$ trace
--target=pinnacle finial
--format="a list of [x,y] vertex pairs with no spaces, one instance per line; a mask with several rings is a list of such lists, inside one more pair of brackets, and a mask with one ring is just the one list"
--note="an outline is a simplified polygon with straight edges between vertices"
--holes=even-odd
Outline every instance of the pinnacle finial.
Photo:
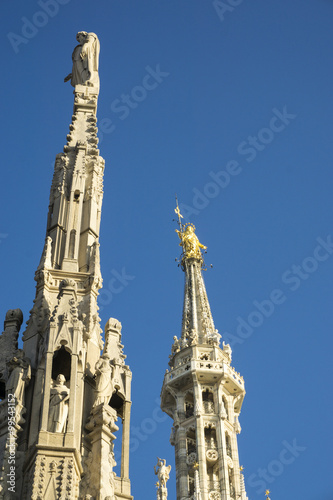
[[208,248],[201,244],[198,238],[195,233],[195,226],[192,224],[187,224],[186,229],[182,231],[176,230],[178,235],[181,240],[180,246],[182,246],[184,251],[184,258],[187,259],[193,258],[197,259],[201,261],[202,259],[201,249],[205,250]]
[[76,39],[79,44],[74,49],[72,56],[73,63],[72,72],[65,77],[64,81],[66,82],[70,80],[72,86],[81,85],[92,87],[99,89],[99,76],[98,71],[100,46],[99,39],[95,33],[88,33],[84,31],[77,32]]
[[171,469],[171,465],[166,466],[166,459],[161,459],[157,456],[157,465],[154,466],[154,472],[158,477],[158,481],[154,484],[157,488],[157,500],[167,500],[167,489],[166,484],[168,480]]
[[176,207],[175,212],[178,216],[178,220],[179,230],[176,231],[181,241],[180,245],[183,249],[184,255],[183,259],[187,259],[194,258],[203,261],[201,251],[200,249],[206,250],[208,248],[201,244],[198,238],[195,233],[195,228],[194,224],[190,223],[183,224],[181,220],[183,217],[179,209],[177,195],[176,196]]

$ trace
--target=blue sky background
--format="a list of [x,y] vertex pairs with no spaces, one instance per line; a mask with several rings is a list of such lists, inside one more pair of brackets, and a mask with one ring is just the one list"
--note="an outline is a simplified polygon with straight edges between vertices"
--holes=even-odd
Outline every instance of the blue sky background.
[[[226,339],[234,334],[233,365],[245,378],[247,392],[240,419],[239,451],[250,500],[264,499],[263,484],[271,490],[271,500],[333,500],[332,465],[332,285],[333,255],[323,248],[317,253],[318,240],[332,238],[332,176],[333,0],[279,0],[231,1],[225,14],[209,0],[115,1],[58,0],[53,14],[40,16],[43,2],[15,0],[1,3],[2,63],[2,162],[0,244],[2,267],[1,307],[4,318],[7,309],[21,307],[26,321],[34,300],[34,275],[43,247],[50,186],[55,155],[62,151],[72,114],[73,88],[62,80],[71,71],[71,57],[77,30],[96,31],[101,41],[100,67],[101,89],[98,110],[101,154],[106,161],[101,237],[101,257],[105,291],[100,295],[102,326],[111,315],[122,321],[126,358],[133,371],[133,442],[130,467],[133,494],[137,500],[156,498],[153,469],[157,454],[173,466],[168,490],[170,500],[175,500],[174,450],[169,443],[171,420],[156,410],[173,336],[180,333],[184,274],[174,261],[180,254],[173,216],[175,191],[208,250],[205,263],[214,265],[204,276],[216,327]],[[277,288],[282,302],[244,340],[237,333],[241,319],[261,322],[254,301],[266,301]],[[145,96],[138,90],[149,68],[158,67],[165,74],[158,85]],[[133,92],[141,99],[133,110],[118,112],[116,99]],[[287,464],[281,464],[285,442],[304,448]],[[108,285],[116,273],[124,273],[134,278],[119,284],[120,293],[112,293]],[[249,152],[249,137],[260,137],[257,148]],[[272,118],[283,111],[292,117],[272,122]],[[225,177],[231,161],[239,174]],[[222,186],[212,185],[214,173],[224,180]],[[267,469],[268,479],[259,479],[261,469]],[[270,124],[283,130],[267,130]],[[295,280],[295,272],[304,273]]]

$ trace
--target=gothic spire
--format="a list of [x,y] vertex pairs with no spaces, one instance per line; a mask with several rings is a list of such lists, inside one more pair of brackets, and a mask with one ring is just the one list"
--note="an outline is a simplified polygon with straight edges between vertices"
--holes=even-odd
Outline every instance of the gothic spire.
[[[23,350],[18,350],[16,342],[22,318],[21,310],[11,311],[6,318],[4,335],[0,336],[0,345],[6,348],[6,353],[0,352],[0,395],[7,398],[0,402],[0,415],[9,403],[18,420],[12,433],[17,480],[14,498],[25,500],[32,498],[105,498],[132,500],[129,476],[129,448],[131,393],[131,370],[125,363],[120,322],[110,317],[105,327],[105,347],[102,354],[103,343],[97,302],[98,292],[102,285],[100,266],[99,237],[103,191],[104,161],[98,150],[96,109],[99,90],[98,59],[99,55],[99,42],[95,33],[79,32],[77,36],[78,45],[74,48],[72,73],[67,78],[74,88],[74,109],[66,145],[56,157],[51,191],[44,249],[34,277],[37,283],[35,300],[23,339]],[[9,426],[0,426],[0,489],[7,498],[9,469],[8,450],[5,455],[1,454],[8,439]],[[115,465],[114,441],[119,428],[116,423],[120,418],[122,422],[121,453],[119,445],[120,477],[112,470]]]
[[181,260],[181,266],[185,274],[185,279],[184,300],[182,322],[181,338],[179,342],[179,347],[183,347],[191,343],[206,344],[211,342],[218,344],[221,337],[215,327],[207,295],[202,273],[204,266],[202,251],[207,249],[206,245],[201,244],[195,233],[195,226],[192,224],[183,224],[181,220],[181,216],[177,202],[177,207],[175,210],[178,216],[179,230],[176,231],[181,241],[180,245],[183,249]]
[[165,374],[161,394],[161,408],[174,420],[170,440],[175,447],[177,499],[192,498],[199,500],[234,500],[238,499],[247,500],[243,476],[240,470],[238,454],[237,435],[240,431],[238,418],[245,393],[244,380],[231,366],[231,347],[223,342],[223,349],[219,346],[220,335],[215,329],[202,274],[204,265],[202,251],[207,248],[199,242],[193,224],[183,224],[178,205],[176,209],[179,227],[177,231],[183,251],[180,263],[185,275],[185,287],[181,339],[175,336],[170,356],[169,367]]

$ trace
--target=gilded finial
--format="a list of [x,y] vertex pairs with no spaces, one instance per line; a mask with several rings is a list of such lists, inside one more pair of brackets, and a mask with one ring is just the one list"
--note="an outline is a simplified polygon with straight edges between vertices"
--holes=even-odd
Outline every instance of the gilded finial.
[[239,470],[242,472],[244,469],[245,468],[241,465]]
[[201,249],[207,249],[207,247],[201,244],[198,238],[195,233],[195,226],[192,224],[187,224],[185,230],[183,231],[176,230],[178,235],[181,240],[180,246],[182,246],[184,251],[184,255],[185,259],[196,258],[194,259],[202,260]]
[[266,499],[267,500],[271,500],[269,497],[270,491],[268,490],[265,491]]
[[203,259],[201,249],[205,250],[208,248],[201,244],[198,238],[195,233],[195,228],[194,224],[190,223],[182,223],[183,216],[180,211],[178,203],[177,194],[176,197],[176,207],[174,210],[178,217],[179,230],[175,229],[181,241],[179,245],[183,247],[183,256],[181,262],[183,268],[184,259],[189,259],[193,258],[199,260],[203,264]]
[[199,463],[197,462],[196,461],[193,465],[193,469],[196,470],[199,468]]

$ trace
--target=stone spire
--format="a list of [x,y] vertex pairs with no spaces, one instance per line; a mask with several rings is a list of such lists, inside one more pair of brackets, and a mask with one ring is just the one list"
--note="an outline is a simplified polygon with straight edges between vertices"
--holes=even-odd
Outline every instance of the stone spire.
[[203,500],[235,500],[240,498],[247,500],[243,478],[240,472],[237,441],[237,434],[241,431],[238,418],[245,393],[244,380],[231,366],[231,347],[227,344],[220,345],[220,335],[215,328],[205,288],[202,272],[204,265],[201,251],[207,248],[199,242],[192,224],[182,224],[178,206],[176,212],[179,218],[179,227],[177,231],[183,250],[181,265],[185,275],[185,288],[181,338],[174,337],[169,364],[170,368],[165,375],[161,395],[161,408],[174,420],[170,441],[175,447],[177,500],[192,498]]
[[[21,322],[19,310],[10,312],[13,319],[8,318],[0,345],[10,344],[6,352],[0,354],[0,366],[6,366],[0,377],[9,404],[9,393],[14,393],[16,409],[20,416],[15,428],[16,462],[15,499],[44,498],[92,498],[131,499],[129,475],[129,436],[131,372],[125,361],[121,339],[121,323],[111,317],[105,328],[105,347],[102,356],[103,343],[97,301],[98,292],[102,285],[99,249],[99,236],[103,190],[104,159],[99,155],[96,114],[99,89],[98,61],[99,55],[99,41],[95,33],[79,32],[77,36],[78,45],[74,48],[72,73],[67,78],[74,88],[74,108],[66,144],[62,153],[56,155],[50,198],[44,249],[35,275],[36,285],[36,296],[23,338],[24,347],[21,353],[15,344]],[[122,421],[121,475],[117,477],[114,472],[114,441],[118,428],[116,421],[120,417]],[[0,450],[8,438],[4,429],[0,427]],[[0,492],[7,490],[4,473],[0,479]],[[7,474],[8,460],[3,456],[3,472]]]

